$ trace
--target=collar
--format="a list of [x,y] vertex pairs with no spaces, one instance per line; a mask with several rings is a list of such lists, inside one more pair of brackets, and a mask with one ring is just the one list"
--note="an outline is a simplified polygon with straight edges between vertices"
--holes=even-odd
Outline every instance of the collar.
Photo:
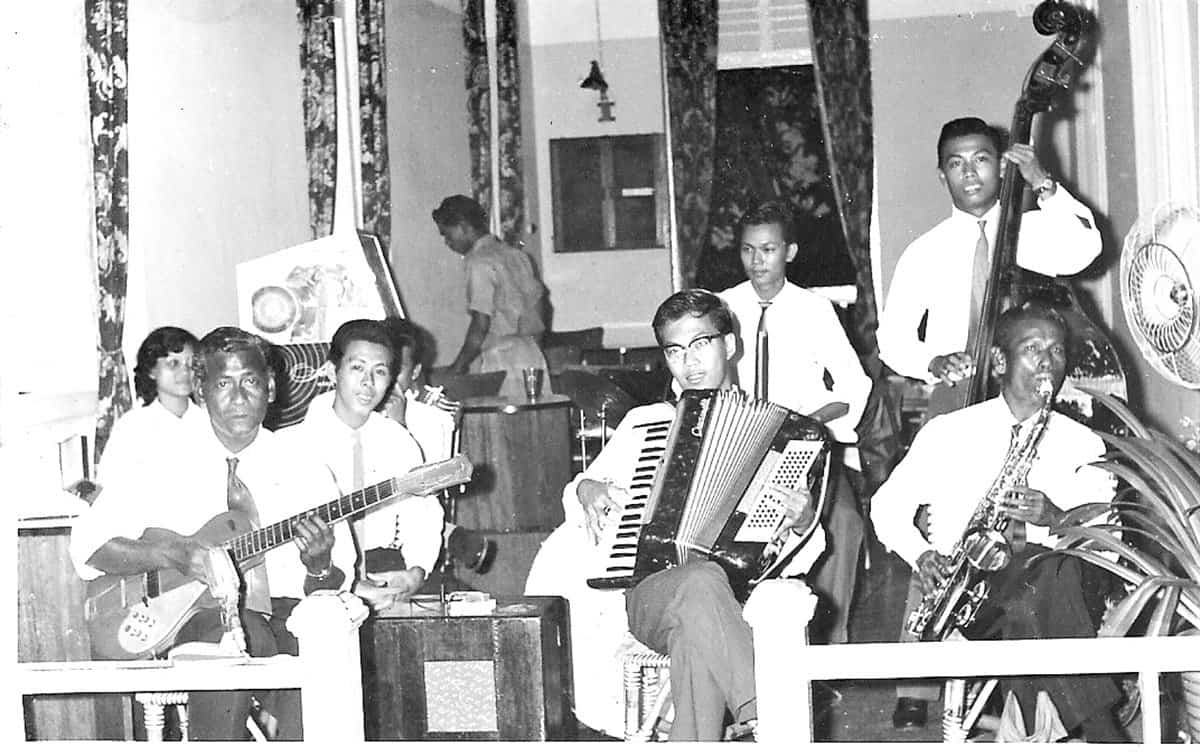
[[304,421],[319,426],[324,432],[341,434],[348,437],[357,432],[361,434],[367,432],[369,426],[381,418],[376,411],[369,414],[365,423],[357,429],[353,429],[344,423],[334,412],[333,407],[335,396],[335,391],[326,391],[314,397],[310,403]]
[[957,223],[964,223],[969,222],[973,228],[977,230],[979,220],[986,220],[986,228],[990,233],[995,229],[999,219],[1000,205],[998,199],[989,210],[982,216],[976,216],[960,209],[952,205],[951,217]]
[[466,256],[470,256],[479,251],[481,247],[490,243],[490,240],[497,238],[489,233],[485,233],[476,240],[476,241],[468,251]]

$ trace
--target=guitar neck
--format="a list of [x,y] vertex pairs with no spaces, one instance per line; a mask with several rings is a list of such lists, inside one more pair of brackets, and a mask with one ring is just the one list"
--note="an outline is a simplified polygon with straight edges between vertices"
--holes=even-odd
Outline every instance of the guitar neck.
[[319,517],[329,525],[401,496],[428,494],[445,487],[470,480],[471,465],[463,454],[449,460],[420,466],[402,477],[389,479],[339,497],[331,501],[270,525],[236,536],[221,544],[232,552],[234,559],[239,562],[251,559],[292,540],[298,532],[298,525],[302,520]]

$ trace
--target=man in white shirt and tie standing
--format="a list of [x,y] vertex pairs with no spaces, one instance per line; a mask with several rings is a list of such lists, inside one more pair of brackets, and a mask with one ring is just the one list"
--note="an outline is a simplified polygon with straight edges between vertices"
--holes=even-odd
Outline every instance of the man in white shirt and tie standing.
[[[734,363],[738,384],[755,395],[807,415],[831,402],[847,402],[848,413],[826,425],[835,442],[851,449],[858,439],[855,430],[872,387],[829,300],[786,281],[786,266],[800,252],[791,234],[792,214],[781,202],[765,202],[749,210],[741,220],[740,257],[749,280],[720,293],[734,315],[741,345]],[[850,604],[852,600],[863,536],[863,524],[854,494],[839,463],[830,476],[831,498],[822,515],[822,523],[829,536],[830,548],[812,572],[812,586],[832,605],[827,637],[833,642],[846,642]]]
[[932,384],[941,381],[953,385],[973,373],[969,333],[980,311],[999,220],[999,198],[1003,161],[1014,163],[1036,196],[1039,209],[1023,214],[1015,261],[1023,268],[1050,276],[1077,274],[1099,255],[1102,241],[1090,210],[1076,199],[1045,170],[1031,146],[1015,143],[1003,152],[1000,133],[977,117],[950,120],[942,128],[938,142],[938,178],[949,192],[953,205],[950,216],[912,242],[899,257],[877,330],[880,357],[894,372]]

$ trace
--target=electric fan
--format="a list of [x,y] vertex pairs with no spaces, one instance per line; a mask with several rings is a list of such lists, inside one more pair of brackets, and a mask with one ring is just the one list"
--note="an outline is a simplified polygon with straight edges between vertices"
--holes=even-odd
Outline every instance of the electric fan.
[[1142,216],[1126,236],[1122,252],[1120,270],[1121,297],[1126,318],[1141,354],[1158,372],[1173,382],[1192,389],[1200,389],[1200,294],[1197,289],[1200,284],[1200,209],[1194,206],[1180,204],[1164,204],[1147,216]]

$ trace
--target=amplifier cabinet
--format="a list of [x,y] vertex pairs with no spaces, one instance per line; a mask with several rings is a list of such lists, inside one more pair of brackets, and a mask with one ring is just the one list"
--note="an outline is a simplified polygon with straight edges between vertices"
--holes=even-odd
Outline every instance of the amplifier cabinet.
[[572,689],[566,601],[558,597],[521,597],[498,600],[494,613],[484,616],[447,616],[437,599],[409,601],[369,619],[362,627],[365,727],[368,740],[457,740],[512,741],[569,740],[575,738],[575,723],[571,709]]

